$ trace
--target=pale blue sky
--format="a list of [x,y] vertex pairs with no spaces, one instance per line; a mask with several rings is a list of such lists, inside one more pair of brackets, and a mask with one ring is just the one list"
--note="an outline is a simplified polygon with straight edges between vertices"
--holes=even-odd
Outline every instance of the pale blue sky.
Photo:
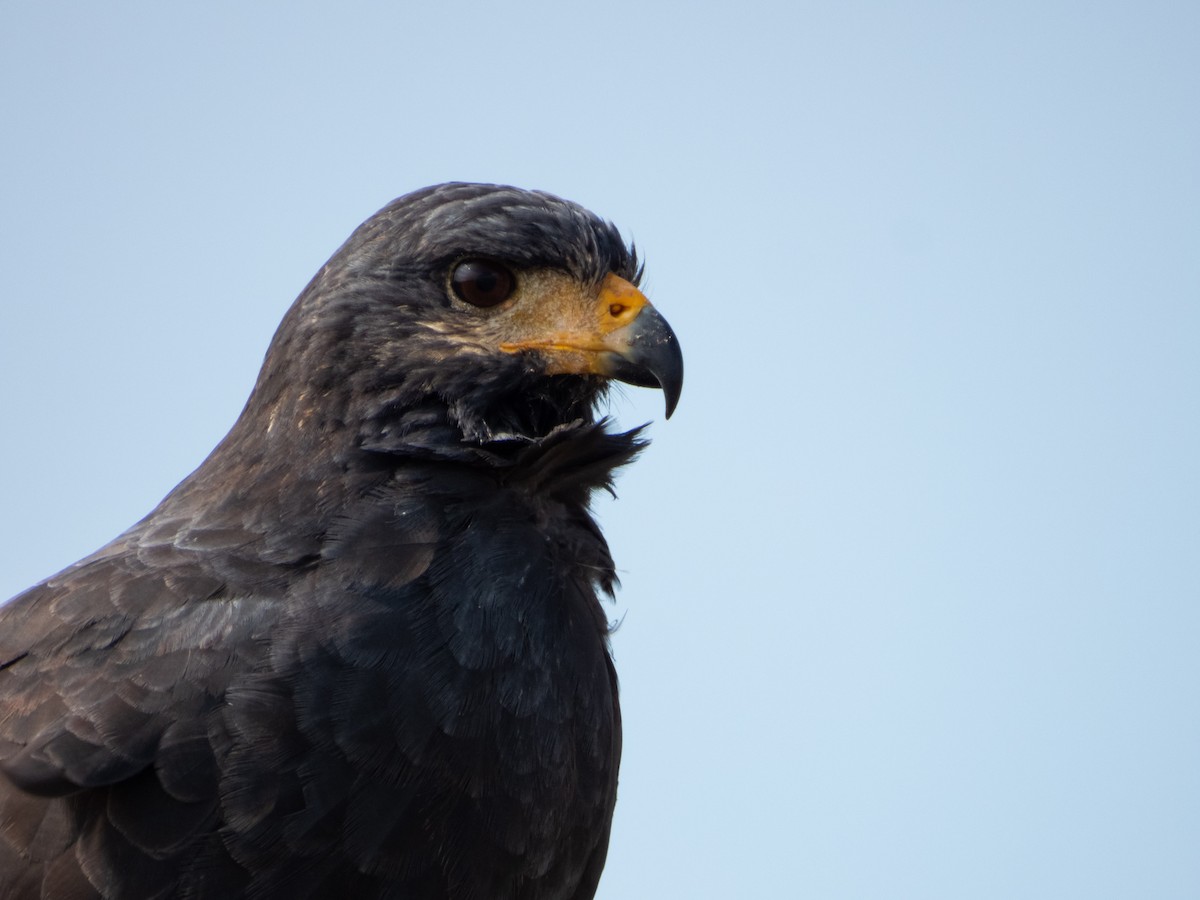
[[677,415],[664,424],[657,392],[624,390],[613,408],[623,425],[654,419],[653,445],[600,510],[626,585],[613,612],[627,735],[618,817],[600,898],[1196,898],[1200,891],[1200,7],[1193,3],[746,3],[692,6],[618,1],[600,4],[366,3],[6,3],[0,15],[0,382],[5,386],[0,449],[0,595],[8,596],[91,551],[136,520],[207,454],[238,414],[277,321],[301,287],[358,222],[398,194],[445,179],[488,180],[552,190],[614,220],[646,253],[648,293],[681,335],[688,379]]

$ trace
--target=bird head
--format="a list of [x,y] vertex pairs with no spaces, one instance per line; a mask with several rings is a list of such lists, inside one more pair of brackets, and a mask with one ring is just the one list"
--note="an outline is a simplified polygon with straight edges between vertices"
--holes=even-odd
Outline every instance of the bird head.
[[624,243],[615,227],[577,205],[545,193],[491,185],[452,183],[424,189],[394,201],[359,227],[309,284],[286,317],[269,352],[256,393],[275,406],[273,421],[290,417],[301,427],[333,414],[375,443],[412,434],[436,421],[457,430],[460,439],[479,443],[508,438],[537,438],[568,422],[588,420],[611,380],[663,389],[668,417],[674,410],[682,387],[683,362],[676,334],[638,288],[641,273],[635,250]]

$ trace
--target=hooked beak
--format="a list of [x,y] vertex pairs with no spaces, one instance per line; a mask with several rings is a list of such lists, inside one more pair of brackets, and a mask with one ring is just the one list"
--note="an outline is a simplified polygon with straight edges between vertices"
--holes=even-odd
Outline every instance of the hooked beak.
[[633,292],[644,301],[633,320],[607,335],[606,343],[609,348],[599,354],[597,369],[600,373],[636,386],[661,388],[664,393],[666,418],[670,418],[677,405],[682,389],[684,369],[682,353],[677,337],[665,319],[631,283],[610,274],[601,292],[601,298],[624,295]]

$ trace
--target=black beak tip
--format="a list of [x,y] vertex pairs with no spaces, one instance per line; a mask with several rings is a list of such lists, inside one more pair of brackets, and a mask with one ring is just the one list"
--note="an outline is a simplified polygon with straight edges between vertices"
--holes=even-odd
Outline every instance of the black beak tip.
[[665,404],[665,417],[669,420],[677,406],[682,392],[684,368],[682,355],[678,341],[673,333],[670,335],[669,348],[666,355],[670,355],[669,363],[654,373],[664,394]]

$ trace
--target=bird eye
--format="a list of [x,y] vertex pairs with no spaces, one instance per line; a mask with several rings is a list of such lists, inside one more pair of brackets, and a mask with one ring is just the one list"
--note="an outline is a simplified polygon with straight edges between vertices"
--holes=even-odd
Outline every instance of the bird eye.
[[471,259],[457,263],[450,276],[450,284],[456,296],[466,302],[478,307],[492,307],[509,298],[515,289],[516,281],[511,271],[499,264],[489,260]]

